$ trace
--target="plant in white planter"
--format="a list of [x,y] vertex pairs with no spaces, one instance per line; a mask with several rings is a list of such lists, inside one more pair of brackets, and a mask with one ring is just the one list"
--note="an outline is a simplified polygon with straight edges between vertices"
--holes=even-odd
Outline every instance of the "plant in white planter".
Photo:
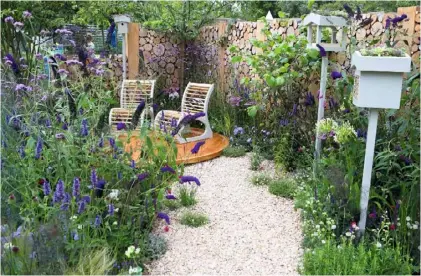
[[386,108],[399,109],[401,95],[403,76],[403,72],[410,72],[411,68],[411,58],[400,49],[378,47],[369,50],[365,49],[354,52],[352,59],[352,63],[356,68],[354,87],[353,103],[358,107],[375,108]]

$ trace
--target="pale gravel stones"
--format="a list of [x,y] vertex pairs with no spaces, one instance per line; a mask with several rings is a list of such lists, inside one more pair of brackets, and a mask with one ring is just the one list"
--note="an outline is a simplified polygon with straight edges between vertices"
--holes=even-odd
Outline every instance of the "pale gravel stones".
[[[250,163],[249,156],[237,158],[222,157],[206,162],[186,167],[184,175],[193,175],[199,178],[202,184],[197,191],[198,204],[192,208],[194,211],[203,212],[209,217],[210,223],[198,228],[189,228],[178,223],[177,218],[184,210],[179,210],[170,214],[172,221],[170,232],[166,233],[162,231],[162,225],[155,230],[168,238],[169,248],[166,254],[152,264],[150,272],[155,275],[197,275],[210,274],[273,275],[298,274],[297,269],[302,253],[301,245],[302,237],[299,213],[293,209],[293,201],[273,196],[267,191],[267,187],[256,187],[251,184],[250,179],[255,172],[249,171]],[[264,166],[272,169],[274,166]]]

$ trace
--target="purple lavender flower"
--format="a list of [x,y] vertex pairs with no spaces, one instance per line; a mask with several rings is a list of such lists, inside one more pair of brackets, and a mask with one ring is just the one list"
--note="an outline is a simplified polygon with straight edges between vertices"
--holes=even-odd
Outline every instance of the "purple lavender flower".
[[138,174],[137,177],[139,181],[142,181],[146,179],[149,175],[150,174],[146,172],[144,173]]
[[158,214],[157,212],[157,217],[166,221],[167,224],[170,224],[170,219],[169,217],[166,213],[160,212]]
[[28,11],[27,10],[23,12],[23,17],[28,19],[32,18],[32,14]]
[[287,119],[281,119],[280,121],[280,125],[283,126],[287,126],[289,124],[289,120]]
[[199,112],[194,114],[189,114],[183,117],[180,121],[177,126],[172,132],[172,136],[175,136],[180,130],[183,126],[187,125],[191,122],[198,119],[198,118],[202,117],[206,115],[207,114],[203,112]]
[[366,139],[367,137],[367,131],[362,129],[357,129],[357,136],[358,138],[362,138]]
[[43,60],[43,55],[39,53],[38,52],[35,56],[37,60]]
[[342,78],[342,76],[341,72],[333,71],[332,73],[331,71],[331,75],[332,79],[336,80],[337,79]]
[[319,49],[321,57],[326,57],[327,54],[326,51],[321,45],[317,44],[316,45]]
[[25,153],[24,149],[24,145],[22,145],[18,148],[18,152],[21,158],[24,158],[26,154]]
[[136,164],[134,160],[131,160],[131,162],[130,167],[134,169],[135,167],[136,169]]
[[71,35],[74,33],[66,29],[57,29],[56,28],[55,33],[57,33],[65,35]]
[[407,18],[407,15],[406,14],[402,14],[401,16],[396,17],[393,19],[391,21],[394,27],[396,27],[398,23],[402,21]]
[[80,181],[78,177],[75,177],[73,181],[73,186],[72,193],[73,197],[77,198],[78,197],[80,196]]
[[115,148],[116,147],[115,143],[115,139],[111,138],[109,138],[109,143],[112,148]]
[[196,184],[196,185],[200,186],[201,184],[197,177],[191,176],[180,176],[179,179],[180,179],[180,183],[182,184],[188,182],[195,182]]
[[160,171],[163,173],[168,172],[172,174],[175,174],[176,173],[174,169],[167,165],[166,165],[162,167],[161,166]]
[[48,196],[51,192],[51,188],[49,183],[46,179],[43,184],[43,191],[45,196]]
[[99,227],[101,223],[101,219],[99,215],[96,215],[95,222],[94,221],[94,226],[95,228]]
[[171,127],[174,128],[177,126],[177,119],[173,117],[171,120]]
[[174,195],[170,194],[167,194],[166,197],[166,199],[171,200],[176,200],[177,199]]
[[192,149],[191,148],[191,153],[193,154],[197,154],[199,151],[201,146],[205,144],[205,141],[199,141],[199,143],[198,141]]
[[87,204],[89,204],[91,201],[91,197],[88,195],[86,195],[82,197],[82,201],[83,201]]
[[233,132],[234,136],[236,136],[244,134],[244,129],[241,127],[235,127]]
[[91,172],[90,180],[93,188],[95,188],[97,184],[98,180],[97,174],[95,169],[92,169]]
[[106,181],[104,179],[100,179],[100,181],[99,179],[95,188],[94,187],[96,197],[102,197],[104,188],[105,188]]
[[155,102],[152,106],[153,112],[156,113],[157,113],[158,109],[159,109],[159,105],[156,103]]
[[71,201],[71,197],[69,193],[65,193],[62,201],[62,205],[61,205],[60,209],[64,211],[69,209],[70,201]]
[[9,23],[13,24],[14,22],[14,18],[10,16],[7,17],[3,20],[7,23]]
[[63,55],[58,53],[54,55],[55,58],[60,60],[63,61],[67,61],[67,58]]
[[123,129],[126,129],[126,124],[124,122],[121,122],[117,123],[117,130],[119,131]]
[[88,136],[88,130],[87,119],[83,119],[82,122],[81,131],[81,135],[84,136]]
[[43,147],[43,142],[41,138],[42,137],[38,137],[38,138],[35,151],[35,159],[39,159],[41,155]]
[[108,207],[108,215],[113,216],[114,214],[115,209],[113,204],[109,204]]
[[333,110],[333,109],[338,107],[339,105],[339,103],[335,101],[333,97],[330,97],[328,104],[329,102],[329,109]]
[[78,214],[81,214],[86,208],[86,202],[84,200],[80,200],[78,203]]
[[232,96],[229,98],[229,102],[231,106],[238,106],[236,107],[240,106],[241,98],[240,96]]
[[63,131],[64,130],[68,130],[68,125],[65,121],[62,126]]
[[390,24],[392,19],[391,19],[389,16],[386,20],[385,28],[386,30],[390,28]]
[[296,115],[298,110],[297,111],[298,106],[299,105],[295,104],[293,105],[293,109],[291,113],[290,111],[288,115],[291,116],[295,116]]
[[304,104],[307,106],[313,106],[315,103],[315,99],[312,93],[310,92],[309,91],[306,95]]
[[57,203],[61,201],[64,197],[64,183],[60,178],[57,183],[55,192],[53,196],[53,203]]

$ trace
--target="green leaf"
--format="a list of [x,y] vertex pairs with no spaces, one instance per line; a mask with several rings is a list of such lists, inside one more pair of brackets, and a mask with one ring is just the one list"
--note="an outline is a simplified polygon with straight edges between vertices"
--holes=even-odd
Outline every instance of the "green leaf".
[[242,57],[240,56],[234,56],[231,58],[231,62],[233,63],[237,63],[241,61],[242,59]]
[[273,76],[269,74],[265,74],[264,78],[266,82],[269,86],[273,87],[277,85],[276,80]]
[[313,5],[315,2],[315,0],[308,0],[308,2],[307,6],[309,10],[311,10]]
[[257,112],[257,106],[251,106],[247,108],[247,110],[248,116],[252,117],[252,118],[256,116]]
[[319,56],[319,51],[315,49],[309,49],[307,53],[309,57],[311,57],[313,59],[317,59]]
[[276,85],[280,86],[284,84],[285,82],[285,78],[281,76],[279,77],[277,77],[276,80]]
[[278,13],[278,17],[281,18],[285,18],[286,16],[285,12],[279,11]]
[[249,84],[250,80],[250,78],[249,77],[245,77],[240,80],[240,84],[245,84],[245,85]]

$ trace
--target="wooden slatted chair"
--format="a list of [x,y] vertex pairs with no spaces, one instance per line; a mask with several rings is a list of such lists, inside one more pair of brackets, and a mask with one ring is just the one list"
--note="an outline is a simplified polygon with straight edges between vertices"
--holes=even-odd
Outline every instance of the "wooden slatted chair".
[[141,114],[140,121],[136,129],[140,129],[140,128],[144,122],[146,116],[148,115],[151,121],[154,119],[154,114],[152,106],[153,95],[154,91],[155,84],[156,80],[124,80],[122,84],[120,99],[120,108],[112,108],[109,115],[109,123],[111,127],[112,131],[117,131],[117,124],[121,122],[125,123],[128,128],[131,123],[132,116],[141,101],[145,101],[145,108]]
[[210,125],[208,117],[208,105],[214,89],[214,84],[208,84],[194,83],[190,82],[187,86],[182,97],[181,112],[172,110],[163,110],[158,113],[155,118],[154,125],[155,129],[159,129],[170,134],[172,131],[187,114],[195,114],[203,111],[206,115],[196,119],[201,122],[205,125],[205,131],[201,135],[192,137],[183,138],[182,134],[188,130],[188,126],[182,127],[178,133],[174,135],[179,143],[186,143],[205,139],[212,138],[213,134]]

